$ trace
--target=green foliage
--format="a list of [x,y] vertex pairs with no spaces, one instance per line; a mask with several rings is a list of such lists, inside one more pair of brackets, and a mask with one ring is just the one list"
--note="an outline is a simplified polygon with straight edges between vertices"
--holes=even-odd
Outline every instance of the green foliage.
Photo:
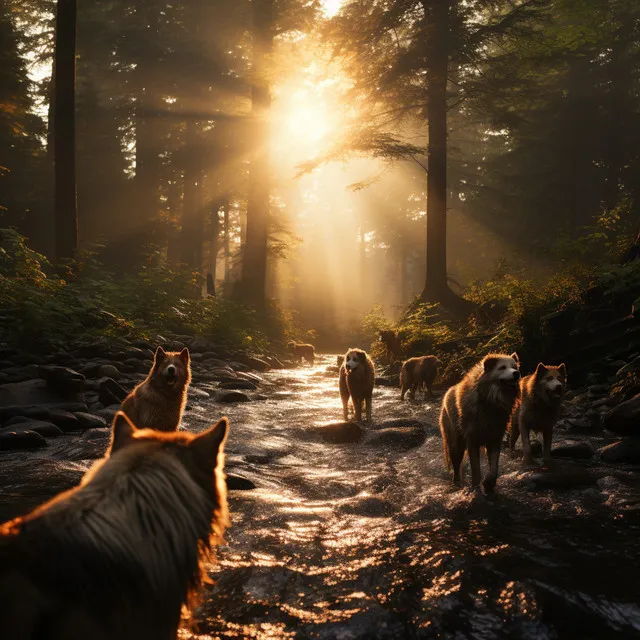
[[231,348],[243,347],[261,351],[269,345],[269,338],[282,338],[289,320],[275,309],[269,312],[274,320],[266,325],[272,333],[267,337],[264,321],[253,312],[226,298],[201,297],[202,284],[194,273],[170,268],[163,264],[144,267],[137,275],[117,278],[105,270],[91,254],[83,254],[65,274],[55,273],[45,258],[27,247],[23,238],[15,230],[0,229],[0,322],[3,337],[9,344],[36,349],[60,348],[81,338],[99,335],[155,338],[159,335],[169,338],[172,334],[198,336]]

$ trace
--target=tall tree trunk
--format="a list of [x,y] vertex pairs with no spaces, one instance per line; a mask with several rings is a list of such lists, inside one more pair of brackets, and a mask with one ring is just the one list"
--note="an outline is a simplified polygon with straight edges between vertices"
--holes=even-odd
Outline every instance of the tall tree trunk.
[[424,0],[425,18],[427,22],[427,79],[428,157],[427,194],[427,255],[425,287],[422,293],[422,299],[431,302],[445,302],[451,293],[447,280],[447,257],[446,253],[447,233],[447,89],[450,0]]
[[76,191],[75,158],[75,65],[76,43],[76,0],[58,0],[56,15],[54,97],[54,166],[54,219],[55,255],[57,261],[73,258],[78,246],[78,225]]
[[223,221],[224,243],[223,247],[224,255],[224,280],[227,285],[230,281],[230,265],[231,261],[230,250],[230,224],[229,217],[230,199],[229,194],[227,191],[223,197]]
[[408,285],[407,269],[408,255],[406,242],[401,239],[400,258],[400,299],[399,303],[403,306],[407,304],[409,300]]
[[204,226],[204,210],[202,200],[202,189],[203,173],[197,123],[191,118],[187,123],[185,150],[187,155],[187,160],[185,168],[184,191],[184,201],[182,233],[183,262],[195,271],[201,272],[203,264],[203,255],[202,251]]
[[212,208],[211,227],[211,233],[209,249],[209,264],[207,276],[207,295],[216,296],[215,284],[217,271],[217,260],[219,245],[220,222],[219,219],[219,205],[215,201]]
[[266,73],[268,61],[273,45],[273,0],[252,0],[253,20],[253,72],[251,125],[253,133],[251,139],[254,146],[250,168],[246,231],[246,241],[243,258],[241,291],[244,299],[258,310],[265,307],[266,287],[268,226],[269,218],[269,153],[268,149],[269,115],[271,100],[269,81]]

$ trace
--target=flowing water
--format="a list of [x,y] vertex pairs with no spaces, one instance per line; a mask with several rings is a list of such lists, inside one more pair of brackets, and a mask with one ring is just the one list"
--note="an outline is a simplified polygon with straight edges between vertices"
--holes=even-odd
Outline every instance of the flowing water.
[[[211,576],[215,579],[196,618],[204,638],[321,638],[325,639],[388,638],[567,638],[592,639],[640,637],[640,488],[636,474],[592,463],[572,463],[568,489],[561,491],[538,487],[519,471],[519,463],[503,453],[502,473],[493,499],[451,489],[443,464],[441,440],[437,428],[439,401],[400,402],[398,389],[377,387],[374,396],[374,424],[366,429],[378,430],[383,422],[403,418],[422,422],[427,436],[423,445],[408,448],[395,438],[375,443],[331,444],[318,435],[323,424],[342,419],[336,376],[325,371],[336,359],[326,356],[314,365],[266,374],[263,390],[268,400],[229,407],[231,434],[227,450],[229,467],[256,482],[257,490],[229,494],[232,525]],[[188,423],[197,430],[221,415],[220,406],[201,405],[189,414]]]
[[[336,445],[321,438],[322,425],[343,419],[335,372],[326,371],[336,357],[324,356],[314,365],[264,374],[260,401],[224,406],[196,396],[184,422],[198,432],[226,413],[232,422],[226,458],[230,473],[242,475],[256,483],[254,491],[230,491],[229,502],[232,524],[210,575],[214,579],[194,617],[198,633],[183,631],[180,638],[223,638],[376,639],[399,638],[550,639],[557,638],[596,639],[640,637],[640,486],[637,471],[590,461],[559,463],[565,491],[539,486],[546,476],[520,472],[519,462],[503,452],[496,494],[492,498],[451,488],[443,463],[441,440],[437,428],[439,400],[401,402],[396,388],[375,387],[373,425],[368,425],[361,442]],[[1,519],[26,511],[62,488],[72,486],[89,463],[86,448],[93,432],[82,438],[60,438],[38,454],[4,454],[0,463]],[[418,424],[422,426],[394,433],[384,427]],[[209,386],[195,382],[194,393]]]

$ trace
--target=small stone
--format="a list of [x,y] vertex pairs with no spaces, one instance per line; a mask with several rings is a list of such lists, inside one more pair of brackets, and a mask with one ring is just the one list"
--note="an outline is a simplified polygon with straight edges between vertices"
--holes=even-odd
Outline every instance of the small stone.
[[227,489],[231,491],[232,490],[238,490],[243,491],[252,490],[256,488],[255,482],[241,476],[231,474],[227,474],[226,479]]
[[120,372],[116,366],[109,364],[104,364],[99,367],[97,372],[99,377],[103,377],[116,379],[120,377]]
[[355,443],[360,441],[364,434],[364,428],[359,424],[355,422],[339,422],[329,424],[322,426],[319,430],[321,438],[327,442],[335,444],[342,444]]
[[0,431],[0,451],[23,450],[31,450],[46,447],[47,443],[44,437],[35,431],[25,430],[10,430],[4,429]]

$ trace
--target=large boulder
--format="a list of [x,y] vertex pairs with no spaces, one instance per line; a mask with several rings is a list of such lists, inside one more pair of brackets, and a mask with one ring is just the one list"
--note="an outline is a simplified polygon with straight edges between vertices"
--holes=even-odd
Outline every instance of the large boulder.
[[618,442],[609,445],[599,450],[601,460],[608,463],[617,463],[640,464],[640,438],[626,438]]
[[0,430],[0,451],[23,450],[31,450],[46,447],[47,443],[44,437],[35,431],[27,430],[15,430],[10,428]]
[[99,384],[99,402],[105,406],[120,403],[127,397],[128,393],[124,388],[111,378],[103,378]]
[[35,405],[43,405],[57,403],[65,400],[78,401],[82,401],[82,393],[62,394],[55,390],[43,379],[33,379],[15,383],[9,383],[0,385],[0,407]]
[[359,423],[353,422],[338,422],[321,426],[319,430],[322,439],[333,444],[340,444],[355,443],[360,441],[364,434],[364,429]]
[[603,421],[603,426],[608,430],[621,436],[640,436],[640,393],[632,398],[614,408],[605,415]]
[[58,437],[64,435],[64,432],[57,426],[51,422],[43,421],[34,421],[26,419],[28,420],[24,422],[16,423],[12,425],[6,426],[0,431],[0,433],[6,432],[6,433],[14,431],[17,432],[32,431],[37,433],[44,437],[49,438]]
[[559,458],[590,459],[595,455],[593,449],[589,443],[584,441],[568,441],[558,445],[552,449],[552,456]]
[[67,367],[52,365],[43,365],[39,367],[39,374],[46,382],[49,388],[63,398],[73,399],[84,390],[85,380],[85,376],[78,372]]
[[227,404],[231,403],[244,402],[249,402],[250,398],[245,394],[239,391],[228,391],[216,394],[216,398],[215,398],[217,402]]

